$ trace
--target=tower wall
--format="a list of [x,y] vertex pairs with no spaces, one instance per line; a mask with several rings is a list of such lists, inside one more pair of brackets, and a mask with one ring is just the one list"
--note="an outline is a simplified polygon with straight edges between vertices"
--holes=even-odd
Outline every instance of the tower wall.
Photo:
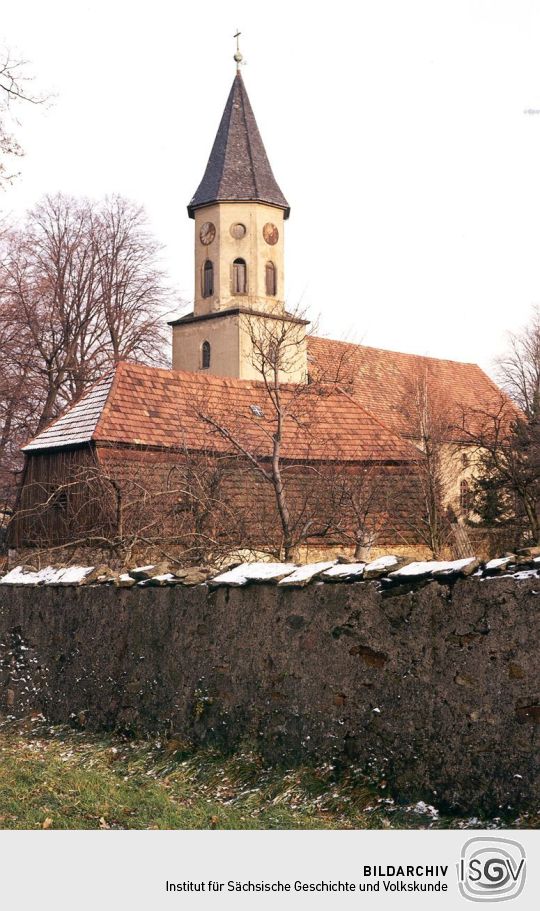
[[[284,214],[282,209],[257,202],[225,202],[198,208],[195,213],[195,242],[194,311],[196,316],[239,307],[274,313],[284,312]],[[234,261],[240,258],[246,262],[247,286],[245,293],[234,293],[233,279]],[[204,298],[204,264],[208,259],[213,265],[213,294]],[[276,295],[267,294],[266,269],[268,263],[273,263],[276,277]],[[201,227],[211,224],[214,229],[206,232],[206,237],[214,235],[213,240],[207,244],[201,243]],[[237,224],[245,228],[244,237],[234,237],[234,229]],[[277,236],[276,242],[272,244],[265,239],[265,234],[270,240]],[[265,230],[266,225],[274,225],[275,231]]]
[[[214,318],[200,318],[173,326],[173,369],[195,372],[207,372],[213,375],[259,381],[263,380],[263,369],[269,375],[268,365],[262,363],[257,351],[270,352],[278,339],[285,339],[280,348],[282,355],[282,368],[279,372],[280,382],[293,383],[303,383],[307,381],[307,347],[304,321],[277,318],[254,313],[236,311],[225,311]],[[203,345],[206,341],[210,346],[210,363],[208,367],[203,366]]]
[[220,318],[183,323],[173,326],[173,369],[194,372],[203,371],[202,346],[206,340],[210,345],[210,366],[206,372],[219,376],[240,377],[240,347],[239,316],[235,314],[224,315]]
[[[278,375],[281,383],[307,383],[307,354],[306,327],[304,321],[283,320],[252,314],[241,314],[239,326],[239,378],[262,381],[266,377],[271,383],[273,379],[272,367],[262,362],[276,348],[280,351],[281,367]],[[260,354],[261,349],[263,353],[262,360]]]

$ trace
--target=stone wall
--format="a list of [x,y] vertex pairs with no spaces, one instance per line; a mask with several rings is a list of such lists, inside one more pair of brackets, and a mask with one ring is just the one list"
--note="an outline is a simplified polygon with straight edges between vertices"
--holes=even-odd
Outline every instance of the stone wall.
[[206,585],[124,589],[111,586],[0,586],[0,708],[14,715],[40,710],[53,722],[73,721],[92,729],[113,728],[139,732],[164,732],[195,742],[233,746],[243,738],[253,739],[270,762],[328,758],[353,760],[388,781],[388,790],[400,799],[423,799],[469,812],[531,807],[540,782],[536,733],[540,715],[538,684],[538,579],[468,578],[451,584],[425,583],[382,590],[377,583],[317,584],[295,590],[266,585],[211,590]]

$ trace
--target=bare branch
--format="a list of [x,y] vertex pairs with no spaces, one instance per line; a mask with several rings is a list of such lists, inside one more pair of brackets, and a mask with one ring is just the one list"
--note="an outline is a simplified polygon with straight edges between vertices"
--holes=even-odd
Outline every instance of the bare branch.
[[2,48],[0,52],[0,189],[10,184],[17,175],[8,173],[4,159],[12,157],[21,157],[24,153],[12,130],[18,126],[18,122],[15,118],[13,108],[22,105],[41,105],[47,100],[45,96],[40,96],[32,93],[28,87],[32,80],[27,74],[27,61],[19,59],[14,59],[8,49]]

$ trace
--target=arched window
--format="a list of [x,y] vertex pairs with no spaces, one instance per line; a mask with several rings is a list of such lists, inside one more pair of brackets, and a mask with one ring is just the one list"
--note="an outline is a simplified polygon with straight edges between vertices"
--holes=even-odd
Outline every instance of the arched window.
[[247,268],[245,260],[241,258],[236,258],[233,263],[232,290],[232,294],[245,294],[247,291]]
[[203,277],[202,286],[203,297],[206,298],[212,296],[214,292],[214,275],[213,264],[210,260],[206,260],[203,269]]
[[275,296],[277,293],[277,283],[276,268],[273,262],[266,262],[266,294],[270,296]]
[[201,357],[201,363],[202,369],[206,369],[210,368],[211,356],[211,344],[207,341],[202,342]]

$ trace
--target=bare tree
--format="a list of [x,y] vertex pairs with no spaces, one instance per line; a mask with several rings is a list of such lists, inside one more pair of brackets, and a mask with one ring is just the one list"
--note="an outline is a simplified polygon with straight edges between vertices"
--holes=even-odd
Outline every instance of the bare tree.
[[489,407],[469,409],[463,414],[462,431],[477,454],[478,461],[474,485],[475,511],[485,525],[500,525],[513,527],[517,538],[523,531],[523,525],[527,529],[526,538],[534,545],[540,544],[540,422],[533,417],[527,419],[502,392]]
[[532,310],[527,325],[517,332],[509,334],[508,349],[496,362],[499,381],[504,392],[494,393],[493,400],[482,407],[470,408],[462,415],[463,432],[477,453],[477,467],[474,484],[474,508],[482,523],[488,526],[501,526],[512,527],[517,538],[526,529],[527,538],[535,544],[540,543],[540,309],[537,305]]
[[496,361],[499,383],[521,410],[529,422],[540,420],[540,308],[537,304],[532,310],[527,324],[522,330],[515,333],[509,333],[508,350]]
[[171,304],[171,294],[158,263],[159,245],[151,236],[143,209],[118,196],[95,204],[59,195],[45,198],[29,215],[23,227],[6,233],[0,270],[0,463],[9,471],[17,465],[16,451],[19,444],[51,421],[65,407],[78,399],[86,387],[95,381],[119,359],[130,359],[158,365],[167,363],[163,316]]
[[284,471],[282,451],[286,425],[299,420],[298,409],[308,390],[308,378],[290,385],[284,390],[283,383],[297,374],[301,346],[305,344],[305,321],[299,312],[282,319],[261,318],[256,315],[243,315],[243,328],[249,341],[252,364],[264,387],[264,399],[261,405],[253,404],[253,418],[260,436],[266,439],[266,446],[254,448],[252,440],[247,439],[243,429],[235,426],[234,419],[223,423],[222,416],[215,415],[202,400],[197,406],[197,414],[210,429],[221,436],[233,450],[246,460],[258,477],[272,489],[281,529],[280,549],[287,560],[303,534],[298,535],[298,523],[292,513]]
[[40,393],[32,366],[33,352],[21,333],[18,321],[0,287],[0,505],[8,506],[12,504],[17,472],[21,465],[20,447],[28,436],[30,429],[35,427],[35,416],[39,411],[42,403]]
[[387,485],[391,485],[391,477],[374,461],[359,465],[334,464],[323,470],[321,489],[326,501],[324,513],[327,519],[328,527],[327,536],[334,535],[336,539],[353,547],[353,557],[358,560],[368,559],[372,548],[377,542],[381,524],[386,518]]
[[425,457],[415,464],[415,473],[417,481],[417,496],[410,500],[409,525],[430,550],[434,558],[439,557],[448,540],[450,531],[447,504],[450,490],[455,480],[455,448],[452,442],[454,436],[455,420],[444,392],[433,380],[428,366],[419,362],[418,366],[403,377],[403,389],[402,410],[407,426],[407,435],[419,448]]
[[101,359],[106,361],[131,360],[157,365],[164,365],[164,350],[167,340],[164,335],[163,316],[165,307],[170,304],[170,297],[165,287],[164,276],[158,266],[160,246],[150,233],[144,209],[117,195],[104,201],[96,214],[94,237],[96,256],[97,299],[99,303],[99,320],[103,333]]
[[301,544],[349,545],[357,558],[365,556],[377,538],[381,518],[388,508],[389,487],[396,491],[387,469],[378,464],[376,455],[366,455],[365,462],[351,463],[336,441],[335,427],[324,427],[320,417],[327,395],[346,395],[340,388],[335,362],[331,366],[332,374],[327,382],[323,370],[319,367],[316,380],[305,375],[305,322],[298,312],[288,319],[262,319],[256,314],[244,315],[244,325],[251,352],[251,363],[259,382],[249,415],[234,415],[214,406],[211,397],[205,394],[194,406],[199,417],[252,472],[246,479],[247,487],[256,490],[249,501],[257,503],[257,523],[261,540],[277,554],[289,559]]
[[158,245],[149,234],[145,216],[140,208],[119,197],[97,204],[58,195],[46,198],[30,213],[24,229],[12,233],[2,269],[0,291],[3,301],[3,321],[17,327],[21,345],[33,351],[33,370],[43,391],[43,405],[39,414],[38,429],[46,425],[64,405],[74,400],[112,364],[121,358],[157,363],[164,362],[163,312],[169,298],[163,275],[157,266]]
[[6,47],[0,49],[0,188],[4,188],[8,184],[18,175],[8,170],[7,159],[23,157],[24,152],[14,133],[18,125],[16,114],[17,110],[26,104],[31,105],[42,104],[46,99],[42,96],[34,95],[30,88],[31,79],[27,72],[27,62],[14,56]]
[[81,368],[98,342],[100,330],[96,323],[97,306],[94,277],[96,254],[92,243],[87,243],[92,234],[92,211],[87,203],[79,204],[72,200],[57,197],[48,198],[31,213],[23,231],[13,233],[4,264],[2,278],[2,295],[4,299],[4,318],[17,326],[22,344],[33,351],[33,367],[37,381],[43,390],[43,403],[37,422],[37,430],[41,429],[84,384]]

